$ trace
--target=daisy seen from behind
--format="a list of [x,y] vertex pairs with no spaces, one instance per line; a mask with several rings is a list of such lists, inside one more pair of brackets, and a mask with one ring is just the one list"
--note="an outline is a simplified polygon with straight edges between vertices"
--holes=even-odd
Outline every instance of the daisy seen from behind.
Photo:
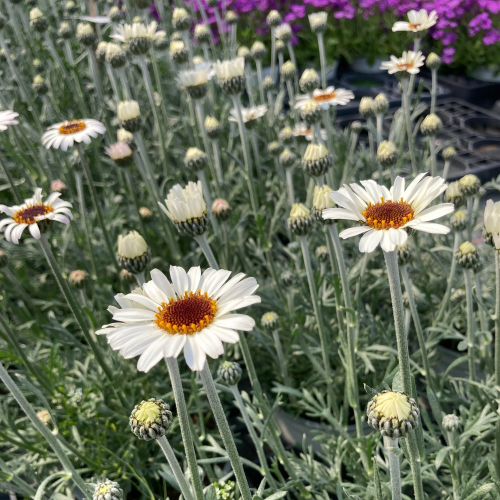
[[11,110],[7,110],[5,111],[1,111],[0,114],[0,131],[4,131],[7,130],[8,126],[12,125],[16,125],[20,122],[16,119],[19,115],[18,113]]
[[120,307],[109,306],[108,310],[113,316],[114,323],[105,326],[96,334],[105,334],[112,349],[117,350],[127,359],[140,355],[137,370],[147,372],[163,358],[178,357],[183,350],[186,362],[193,371],[200,371],[204,368],[207,355],[216,360],[224,351],[223,342],[236,343],[240,339],[237,330],[248,331],[253,329],[255,321],[247,315],[232,312],[259,302],[261,298],[253,294],[259,286],[254,278],[246,278],[242,272],[229,279],[231,272],[226,270],[216,270],[209,268],[202,273],[200,267],[192,267],[187,273],[182,267],[170,266],[170,280],[158,269],[151,271],[152,280],[127,295],[119,294],[114,297]]
[[436,24],[438,17],[436,11],[431,11],[430,14],[424,9],[419,10],[421,11],[411,10],[407,13],[408,21],[399,21],[394,24],[392,28],[392,32],[404,31],[418,33],[427,30]]
[[449,228],[440,224],[428,222],[451,213],[455,206],[451,203],[443,203],[430,207],[430,203],[446,190],[447,185],[442,177],[426,177],[426,173],[419,174],[406,188],[404,178],[397,176],[390,190],[372,180],[364,180],[359,184],[349,184],[330,195],[339,208],[328,208],[323,211],[323,219],[340,219],[358,221],[362,225],[343,230],[339,236],[344,239],[363,234],[359,244],[359,251],[365,253],[373,252],[380,244],[384,252],[389,252],[404,244],[408,237],[407,229],[412,229],[433,234],[445,234],[449,232]]
[[72,120],[54,124],[49,127],[42,137],[42,144],[47,149],[53,148],[65,151],[76,143],[81,143],[90,144],[92,138],[95,138],[105,133],[105,127],[103,123],[93,119],[81,119],[77,120]]
[[60,200],[61,193],[57,192],[51,193],[47,199],[43,201],[41,188],[37,188],[32,198],[26,199],[23,204],[10,207],[4,205],[0,205],[0,213],[5,213],[8,217],[4,219],[0,220],[0,229],[4,229],[4,236],[7,241],[18,244],[24,230],[28,228],[32,237],[39,239],[48,221],[57,221],[67,225],[69,224],[72,217],[70,209],[73,205],[66,201]]

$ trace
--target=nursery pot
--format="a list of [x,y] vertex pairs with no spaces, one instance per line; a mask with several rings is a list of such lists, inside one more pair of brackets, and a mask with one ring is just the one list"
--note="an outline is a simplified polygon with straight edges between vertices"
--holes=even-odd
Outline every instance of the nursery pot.
[[352,70],[359,73],[368,74],[379,74],[385,71],[380,69],[380,65],[385,60],[381,58],[376,58],[371,64],[367,58],[355,58],[351,65]]
[[476,79],[485,82],[500,83],[500,67],[488,67],[484,66],[479,68],[472,72],[471,76]]

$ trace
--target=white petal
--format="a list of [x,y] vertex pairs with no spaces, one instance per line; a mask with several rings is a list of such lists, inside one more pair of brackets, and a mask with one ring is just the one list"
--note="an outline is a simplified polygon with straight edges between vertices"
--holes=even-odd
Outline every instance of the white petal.
[[387,231],[390,237],[392,242],[397,246],[400,246],[404,244],[407,240],[408,236],[407,232],[404,229],[398,228],[399,229],[391,228]]
[[355,226],[357,227],[348,228],[342,231],[339,235],[342,239],[344,239],[348,238],[362,234],[371,230],[372,228],[368,226]]
[[444,203],[431,207],[430,207],[415,215],[415,217],[424,222],[436,219],[444,216],[449,214],[453,212],[455,207],[452,203]]
[[250,331],[254,328],[255,322],[252,318],[246,315],[238,314],[227,314],[220,317],[215,318],[212,324],[218,326],[225,327],[237,330]]
[[184,356],[187,363],[191,370],[196,371],[200,371],[203,369],[206,362],[206,354],[192,337],[193,336],[188,336],[187,340],[184,347]]
[[176,296],[175,291],[167,277],[159,269],[153,269],[150,274],[152,279],[154,283],[167,297],[167,302],[169,298],[175,298]]
[[205,352],[208,355],[213,359],[217,358],[224,353],[224,348],[222,343],[220,339],[214,334],[210,334],[210,332],[205,329],[200,332],[192,337],[197,343]]
[[359,245],[359,250],[363,253],[369,253],[375,250],[379,244],[382,237],[383,230],[372,230],[365,233],[360,240]]
[[358,221],[361,220],[359,217],[350,210],[345,209],[341,208],[328,208],[322,211],[322,215],[323,219],[338,219]]
[[202,291],[206,291],[210,297],[211,296],[218,292],[218,291],[224,284],[228,279],[231,274],[231,271],[225,270],[219,270],[214,273],[203,283],[203,287]]
[[143,353],[148,347],[150,345],[159,339],[164,338],[166,332],[160,331],[158,332],[153,332],[141,335],[140,338],[135,339],[131,339],[121,350],[120,348],[120,353],[125,359],[129,359]]
[[142,354],[139,359],[137,365],[137,369],[143,372],[147,372],[160,361],[163,357],[163,347],[167,340],[167,335],[164,335],[148,346]]
[[381,242],[380,242],[382,250],[386,252],[390,252],[396,249],[396,245],[393,242],[389,233],[389,230],[383,230],[379,232],[381,232],[382,234]]
[[151,298],[155,302],[159,304],[164,303],[168,303],[169,299],[165,293],[161,290],[158,287],[153,281],[149,281],[143,285],[143,289],[147,296]]
[[187,335],[177,334],[179,335],[169,335],[168,343],[164,344],[163,353],[165,357],[173,357],[177,358],[180,353],[184,347],[187,339]]
[[40,239],[41,235],[40,230],[37,224],[38,223],[34,223],[29,225],[29,230],[32,237],[36,239]]
[[209,331],[217,335],[221,341],[228,343],[237,343],[239,340],[239,333],[231,329],[218,326],[213,323],[209,326]]
[[201,270],[199,266],[195,267],[191,267],[187,274],[189,281],[188,291],[196,292],[198,290],[199,284],[201,277]]
[[188,289],[189,283],[186,271],[182,267],[176,266],[170,266],[170,274],[172,281],[174,287],[176,292],[179,297],[183,297],[185,292],[189,290]]
[[424,222],[411,227],[416,230],[427,232],[433,234],[445,234],[449,233],[450,229],[450,228],[440,224],[432,223],[428,222]]
[[155,313],[152,311],[144,309],[132,308],[122,309],[118,311],[113,315],[113,319],[120,321],[129,322],[148,321],[146,320],[155,321]]
[[140,304],[153,311],[156,313],[160,304],[157,303],[148,297],[139,294],[133,293],[131,293],[124,296],[128,299]]

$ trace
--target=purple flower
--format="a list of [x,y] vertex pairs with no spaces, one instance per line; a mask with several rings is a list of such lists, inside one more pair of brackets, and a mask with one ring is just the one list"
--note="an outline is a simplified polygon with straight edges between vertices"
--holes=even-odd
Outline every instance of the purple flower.
[[455,49],[453,48],[448,47],[443,50],[441,58],[444,63],[447,64],[451,64],[453,61],[453,56],[455,52]]

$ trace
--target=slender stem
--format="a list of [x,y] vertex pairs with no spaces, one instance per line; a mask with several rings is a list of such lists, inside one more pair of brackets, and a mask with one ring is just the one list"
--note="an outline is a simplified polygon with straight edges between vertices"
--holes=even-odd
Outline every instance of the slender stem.
[[473,197],[468,195],[467,200],[467,211],[468,215],[467,236],[467,240],[470,241],[472,240],[472,233],[474,222],[474,210]]
[[442,176],[445,180],[447,178],[450,165],[450,161],[449,160],[445,160],[443,168]]
[[271,77],[275,83],[276,78],[276,44],[275,27],[271,27],[270,31],[271,39],[271,66],[270,73]]
[[122,91],[126,99],[126,100],[130,100],[133,97],[129,86],[127,78],[125,74],[125,71],[123,67],[121,67],[116,70],[118,74],[120,82],[122,87]]
[[432,68],[431,73],[431,103],[430,112],[434,115],[436,108],[437,86],[437,70]]
[[318,33],[317,36],[319,51],[320,58],[321,76],[321,80],[322,88],[326,90],[327,84],[326,58],[325,47],[323,33]]
[[203,234],[194,238],[202,250],[211,268],[215,269],[219,269],[218,263],[208,242],[205,234]]
[[[92,47],[87,47],[87,51],[90,71],[97,93],[100,103],[104,102],[103,91],[100,72],[96,60],[94,51]],[[98,111],[102,108],[98,107]]]
[[381,114],[377,114],[376,117],[376,132],[377,142],[377,146],[380,146],[380,142],[381,143],[383,138],[382,133],[383,115]]
[[2,168],[4,172],[7,179],[7,181],[12,191],[15,200],[18,205],[22,203],[22,198],[16,185],[14,179],[11,174],[9,168],[5,166],[3,161],[0,161],[0,165]]
[[[156,440],[163,452],[171,468],[175,478],[180,488],[181,492],[183,496],[186,500],[194,500],[194,497],[188,484],[181,468],[173,450],[169,442],[164,435]],[[198,473],[197,469],[195,473]]]
[[495,314],[495,384],[500,387],[500,259],[498,250],[495,249],[495,262],[496,284]]
[[351,131],[350,138],[350,146],[349,151],[344,167],[342,174],[342,178],[339,186],[342,186],[346,181],[351,169],[354,162],[354,155],[356,148],[359,135],[357,132]]
[[176,358],[166,358],[166,362],[170,377],[178,416],[187,463],[189,468],[194,489],[194,496],[196,500],[203,500],[203,489],[200,477],[198,473],[198,468],[190,426],[190,417],[186,405],[178,363]]
[[221,160],[219,144],[218,139],[214,139],[213,141],[212,139],[212,147],[214,159],[216,175],[216,178],[220,188],[223,184],[222,164]]
[[295,202],[294,184],[293,179],[293,169],[291,168],[285,168],[287,187],[288,191],[288,195],[290,206],[292,206]]
[[400,451],[398,445],[398,439],[394,439],[384,436],[384,446],[388,458],[390,473],[390,477],[392,496],[392,500],[402,500],[400,464],[399,459]]
[[[415,74],[411,74],[408,88],[406,89],[406,93],[410,101],[411,101],[411,97],[413,93],[415,77]],[[417,36],[414,40],[414,46],[413,50],[415,53],[419,52],[421,43],[421,39]]]
[[208,363],[205,363],[203,370],[200,373],[207,396],[225,448],[232,466],[241,495],[244,500],[252,500],[252,496],[244,470],[241,461],[240,456],[234,441],[230,428],[209,368]]
[[299,118],[298,111],[295,107],[295,94],[293,82],[290,80],[286,80],[286,84],[289,98],[289,105],[291,110],[292,110],[295,122],[295,123],[299,123]]
[[295,92],[299,92],[298,74],[298,70],[297,61],[292,43],[291,41],[287,43],[288,52],[289,52],[290,59],[296,69],[294,79],[294,88]]
[[288,374],[287,365],[283,352],[283,350],[279,333],[277,330],[273,330],[272,334],[277,356],[279,365],[282,371],[282,376],[284,384],[289,387],[292,387],[292,384]]
[[476,297],[478,304],[478,312],[480,327],[481,331],[485,332],[489,330],[488,320],[486,316],[486,310],[485,305],[483,300],[482,287],[482,281],[479,272],[473,272],[475,289],[476,293]]
[[58,458],[65,470],[70,474],[72,479],[75,484],[84,494],[88,498],[92,498],[92,493],[89,487],[81,477],[68,458],[66,453],[47,426],[40,420],[32,407],[8,373],[4,366],[0,362],[0,378],[16,400],[21,408],[31,421],[33,425],[43,436]]
[[460,240],[460,236],[459,232],[455,232],[453,250],[449,276],[447,282],[447,288],[437,317],[435,323],[439,323],[442,318],[447,310],[452,290],[454,277],[456,269],[456,262],[455,255],[459,245]]
[[468,351],[469,379],[474,382],[476,378],[475,373],[475,328],[473,312],[473,299],[472,288],[471,269],[463,269],[464,275],[466,294],[467,320],[467,337]]
[[435,136],[431,136],[428,138],[431,161],[431,176],[436,176],[437,172],[436,150],[435,140]]
[[411,115],[410,102],[408,92],[409,83],[407,78],[402,78],[402,84],[403,88],[402,95],[403,109],[405,117],[407,137],[409,150],[411,159],[412,171],[415,176],[418,174],[418,170],[416,160],[411,119]]
[[260,99],[261,104],[265,104],[265,95],[263,86],[262,67],[262,61],[260,60],[256,60],[256,64],[257,74],[258,83]]

